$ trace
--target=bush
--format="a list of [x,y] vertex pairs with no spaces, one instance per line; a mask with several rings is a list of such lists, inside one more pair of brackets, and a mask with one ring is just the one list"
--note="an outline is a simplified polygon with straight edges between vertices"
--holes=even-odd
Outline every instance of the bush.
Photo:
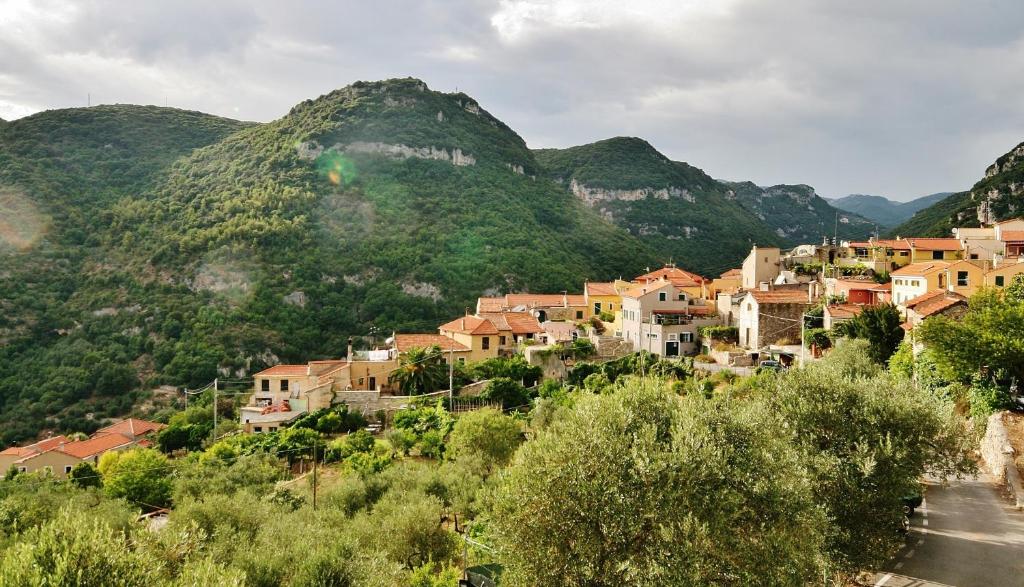
[[507,463],[523,440],[522,428],[519,422],[513,418],[493,409],[482,409],[461,415],[456,422],[447,444],[449,457],[457,459],[474,458],[481,464],[485,474],[490,474]]
[[121,452],[111,451],[101,456],[99,468],[103,476],[104,492],[111,497],[124,499],[148,509],[165,507],[170,504],[171,492],[171,477],[172,467],[166,456],[152,449],[137,448]]
[[971,386],[969,395],[970,409],[970,416],[983,426],[992,413],[1012,407],[1012,399],[1007,389],[1002,388],[991,378],[976,377]]
[[79,463],[74,466],[68,475],[68,480],[74,485],[80,488],[98,487],[102,487],[102,479],[99,470],[89,462],[85,461]]
[[444,436],[437,430],[430,430],[422,434],[416,446],[423,457],[439,459],[443,456],[444,448]]
[[524,406],[530,404],[530,396],[525,387],[516,381],[506,377],[496,377],[490,381],[480,395],[482,399],[494,401],[500,401],[504,409]]
[[699,333],[702,339],[709,339],[715,341],[721,341],[731,343],[738,343],[738,327],[719,325],[716,326],[707,326],[699,328]]
[[393,451],[400,453],[405,456],[409,455],[410,451],[416,443],[416,436],[409,431],[404,429],[395,427],[388,429],[385,435],[386,440],[391,444]]

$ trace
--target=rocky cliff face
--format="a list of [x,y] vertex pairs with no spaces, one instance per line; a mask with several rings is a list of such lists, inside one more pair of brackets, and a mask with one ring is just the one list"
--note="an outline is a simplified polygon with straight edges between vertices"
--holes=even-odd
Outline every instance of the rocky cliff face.
[[664,188],[643,187],[635,189],[608,189],[587,186],[573,178],[570,183],[570,189],[575,196],[592,207],[597,206],[602,202],[617,201],[631,202],[651,198],[665,200],[672,198],[679,198],[692,203],[696,201],[695,197],[686,189],[671,186]]
[[861,216],[836,209],[818,195],[812,187],[804,184],[787,185],[783,184],[767,187],[758,186],[750,182],[725,183],[730,189],[730,195],[774,230],[776,235],[787,244],[812,243],[820,242],[823,237],[856,238],[866,237],[874,231],[874,224]]

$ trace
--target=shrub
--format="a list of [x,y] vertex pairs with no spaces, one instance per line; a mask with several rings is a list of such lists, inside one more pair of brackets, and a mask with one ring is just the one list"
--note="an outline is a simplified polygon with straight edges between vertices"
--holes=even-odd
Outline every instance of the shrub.
[[437,430],[429,430],[422,435],[417,443],[417,447],[421,455],[425,457],[438,459],[442,457],[444,450],[444,436]]
[[483,468],[484,473],[489,474],[507,463],[523,440],[522,428],[519,422],[513,418],[493,409],[482,409],[464,414],[458,418],[447,443],[449,457],[460,459],[468,457],[478,459]]
[[1012,400],[1007,389],[1001,388],[995,381],[990,378],[976,377],[972,383],[969,396],[970,408],[970,414],[973,419],[983,425],[989,416],[994,412],[1012,407]]
[[385,438],[391,445],[393,450],[400,453],[405,456],[409,455],[410,451],[416,443],[416,436],[408,430],[395,427],[387,430],[385,434]]
[[494,401],[500,401],[502,405],[505,409],[527,405],[530,403],[530,397],[525,387],[516,381],[506,377],[496,377],[488,384],[480,395],[481,398]]
[[104,491],[110,497],[126,499],[131,502],[147,508],[159,508],[169,505],[171,494],[171,483],[170,476],[172,468],[166,456],[154,450],[141,448],[118,452],[112,451],[104,454],[100,461],[100,471],[103,475]]

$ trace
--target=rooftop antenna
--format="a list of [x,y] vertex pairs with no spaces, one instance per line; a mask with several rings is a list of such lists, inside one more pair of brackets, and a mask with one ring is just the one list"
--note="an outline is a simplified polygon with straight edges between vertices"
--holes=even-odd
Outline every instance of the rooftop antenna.
[[87,93],[87,107],[91,107],[91,93]]

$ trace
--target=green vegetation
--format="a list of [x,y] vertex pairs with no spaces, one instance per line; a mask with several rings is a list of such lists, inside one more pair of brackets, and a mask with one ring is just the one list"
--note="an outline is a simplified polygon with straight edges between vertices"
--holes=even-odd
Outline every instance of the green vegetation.
[[841,239],[851,240],[866,238],[873,233],[874,223],[854,213],[839,211],[818,195],[810,185],[777,185],[765,188],[748,182],[723,182],[735,195],[737,201],[756,215],[777,234],[780,244],[791,246],[802,244],[819,244],[824,236],[831,238],[837,235]]
[[883,305],[866,307],[852,319],[838,324],[833,328],[835,335],[853,338],[863,339],[868,342],[867,355],[878,364],[887,364],[890,358],[896,351],[903,339],[905,333],[901,326],[903,319],[899,310],[892,303]]

